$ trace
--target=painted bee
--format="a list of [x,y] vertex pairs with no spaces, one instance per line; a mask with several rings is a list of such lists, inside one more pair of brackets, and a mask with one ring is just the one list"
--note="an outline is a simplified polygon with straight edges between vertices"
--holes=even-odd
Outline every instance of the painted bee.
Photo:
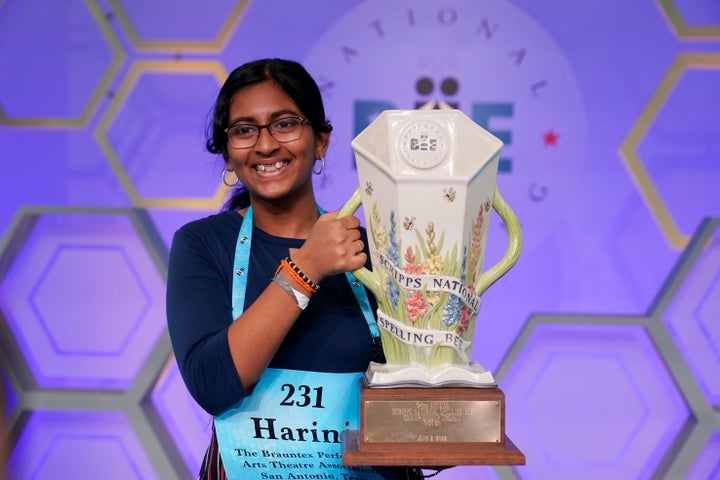
[[444,189],[443,190],[445,199],[450,202],[454,202],[454,201],[456,197],[456,192],[453,187],[449,187]]
[[403,226],[405,230],[409,231],[413,228],[416,217],[415,216],[409,217],[405,216],[403,223]]

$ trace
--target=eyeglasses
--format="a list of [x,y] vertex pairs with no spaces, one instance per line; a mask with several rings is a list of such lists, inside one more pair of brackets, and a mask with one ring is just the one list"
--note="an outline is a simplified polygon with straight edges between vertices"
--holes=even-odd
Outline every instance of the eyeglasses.
[[253,147],[257,142],[259,138],[261,130],[265,127],[272,137],[279,143],[287,143],[297,140],[301,134],[303,124],[310,123],[308,119],[298,116],[282,118],[265,125],[241,124],[237,124],[225,129],[231,147],[235,149],[244,149]]

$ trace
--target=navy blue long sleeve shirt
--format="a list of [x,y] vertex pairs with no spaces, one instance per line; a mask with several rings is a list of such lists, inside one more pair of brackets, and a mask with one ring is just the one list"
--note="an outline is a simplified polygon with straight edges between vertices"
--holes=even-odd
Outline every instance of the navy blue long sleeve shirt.
[[[235,211],[227,211],[186,224],[175,233],[170,253],[167,292],[167,319],[174,352],[183,379],[190,393],[202,408],[214,416],[222,413],[250,393],[243,386],[236,372],[227,340],[227,331],[232,322],[232,286],[235,246],[243,218]],[[325,372],[362,372],[374,358],[374,346],[368,326],[344,274],[323,278],[319,291],[312,296],[309,305],[300,315],[270,363],[270,367]],[[270,283],[281,260],[289,254],[289,249],[301,247],[305,240],[275,237],[254,227],[245,302],[245,308],[252,304]],[[375,298],[368,292],[374,313],[376,306]],[[363,241],[367,245],[366,232],[361,228]]]

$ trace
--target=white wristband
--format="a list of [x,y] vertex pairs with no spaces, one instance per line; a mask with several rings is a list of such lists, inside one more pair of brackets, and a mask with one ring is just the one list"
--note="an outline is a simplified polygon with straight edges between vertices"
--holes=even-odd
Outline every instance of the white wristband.
[[273,278],[272,280],[276,283],[286,292],[294,299],[298,307],[302,310],[306,308],[310,300],[310,298],[301,292],[291,287],[287,281],[282,274],[282,272],[278,272]]

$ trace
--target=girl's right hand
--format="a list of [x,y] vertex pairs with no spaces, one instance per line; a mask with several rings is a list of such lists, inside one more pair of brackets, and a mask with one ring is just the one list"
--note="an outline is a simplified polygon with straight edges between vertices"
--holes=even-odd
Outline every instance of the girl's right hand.
[[367,258],[359,229],[360,220],[353,216],[347,216],[337,219],[338,211],[324,213],[318,220],[311,231],[302,247],[291,255],[292,259],[305,274],[312,280],[317,283],[327,276],[355,270],[365,265]]

